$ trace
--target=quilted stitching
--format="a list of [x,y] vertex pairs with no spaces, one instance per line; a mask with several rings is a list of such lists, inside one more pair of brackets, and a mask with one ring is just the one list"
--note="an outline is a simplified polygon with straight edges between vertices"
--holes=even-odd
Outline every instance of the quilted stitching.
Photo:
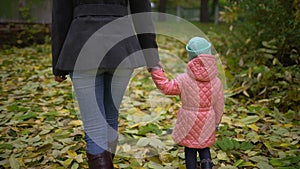
[[188,63],[187,68],[187,72],[178,76],[175,80],[170,81],[165,77],[164,72],[160,70],[152,71],[151,74],[156,85],[164,94],[179,94],[181,98],[182,106],[178,112],[177,116],[177,120],[173,130],[172,137],[176,143],[187,147],[196,148],[202,148],[211,146],[215,140],[215,125],[220,122],[223,112],[224,103],[222,85],[220,80],[217,76],[217,70],[215,58],[214,56],[205,54],[199,56]]
[[[188,72],[177,78],[180,88],[182,88],[181,94],[182,108],[180,111],[180,116],[178,116],[172,135],[174,141],[181,145],[193,148],[202,148],[211,146],[215,140],[215,136],[216,112],[214,109],[214,103],[222,97],[223,93],[214,91],[220,91],[222,88],[220,81],[217,77],[217,69],[215,60],[214,56],[208,55],[202,55],[188,63],[187,70]],[[223,110],[221,110],[223,106],[219,106],[219,110],[218,111],[222,117]]]

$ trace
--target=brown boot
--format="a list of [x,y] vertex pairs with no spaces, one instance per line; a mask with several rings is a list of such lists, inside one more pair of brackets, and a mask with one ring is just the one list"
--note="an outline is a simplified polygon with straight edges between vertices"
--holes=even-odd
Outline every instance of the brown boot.
[[115,168],[113,166],[111,155],[111,153],[107,151],[104,151],[103,153],[95,155],[87,153],[88,163],[89,169],[111,169]]

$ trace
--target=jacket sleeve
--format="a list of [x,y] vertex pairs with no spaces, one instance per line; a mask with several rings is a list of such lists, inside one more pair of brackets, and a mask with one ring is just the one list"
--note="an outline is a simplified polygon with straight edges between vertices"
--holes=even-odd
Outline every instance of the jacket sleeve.
[[217,90],[215,102],[213,107],[216,114],[216,124],[219,124],[221,122],[223,113],[224,111],[224,95],[221,81],[219,79],[218,83],[218,87],[216,88]]
[[157,70],[153,70],[151,73],[152,78],[158,89],[163,93],[167,95],[180,95],[180,89],[178,84],[176,80],[169,80],[165,75],[163,70],[159,69]]
[[52,66],[53,74],[56,75],[64,75],[68,74],[68,73],[64,71],[58,70],[55,68],[62,48],[64,42],[68,32],[71,23],[73,18],[73,7],[72,0],[52,0],[52,31],[51,35],[52,47]]
[[[140,44],[145,58],[146,63],[148,67],[152,67],[157,66],[159,61],[159,57],[157,47],[155,30],[151,12],[151,5],[149,0],[129,0],[130,5],[130,9],[132,16],[133,24]],[[142,14],[136,14],[138,13],[144,13]],[[148,50],[143,50],[145,49],[150,49]]]

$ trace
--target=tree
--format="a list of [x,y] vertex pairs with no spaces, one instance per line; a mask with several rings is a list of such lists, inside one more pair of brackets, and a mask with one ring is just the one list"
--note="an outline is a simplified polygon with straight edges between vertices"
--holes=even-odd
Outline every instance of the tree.
[[166,13],[167,0],[161,0],[159,1],[158,12],[162,14],[159,14],[159,16],[158,20],[161,21],[165,21],[166,19],[165,15],[163,14]]
[[209,0],[201,0],[200,9],[200,22],[209,22],[209,6],[208,4]]
[[219,0],[213,0],[212,9],[212,13],[211,11],[212,15],[214,15],[214,23],[217,24],[219,23]]

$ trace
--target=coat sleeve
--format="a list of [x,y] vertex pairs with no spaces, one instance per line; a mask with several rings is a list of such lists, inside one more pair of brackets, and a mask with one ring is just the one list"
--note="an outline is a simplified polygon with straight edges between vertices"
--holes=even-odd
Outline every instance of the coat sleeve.
[[153,70],[151,73],[152,78],[158,89],[163,93],[167,95],[180,95],[180,89],[178,84],[176,80],[169,80],[165,75],[163,70],[159,69],[157,70]]
[[68,73],[64,71],[58,70],[55,68],[61,51],[63,45],[66,37],[69,30],[69,28],[73,18],[73,7],[72,0],[52,0],[52,31],[51,35],[52,45],[52,66],[53,74],[56,75],[64,75],[68,74]]
[[224,111],[224,95],[221,81],[219,80],[218,79],[218,84],[216,90],[217,88],[216,93],[216,97],[215,102],[213,107],[216,114],[216,124],[219,124],[221,122],[223,113]]
[[[146,63],[148,67],[152,67],[157,66],[159,61],[159,57],[157,47],[155,30],[151,12],[151,5],[149,0],[129,0],[130,5],[130,9],[132,16],[133,24],[140,44],[145,58]],[[136,14],[139,13],[141,14]],[[149,50],[144,50],[147,49]]]

